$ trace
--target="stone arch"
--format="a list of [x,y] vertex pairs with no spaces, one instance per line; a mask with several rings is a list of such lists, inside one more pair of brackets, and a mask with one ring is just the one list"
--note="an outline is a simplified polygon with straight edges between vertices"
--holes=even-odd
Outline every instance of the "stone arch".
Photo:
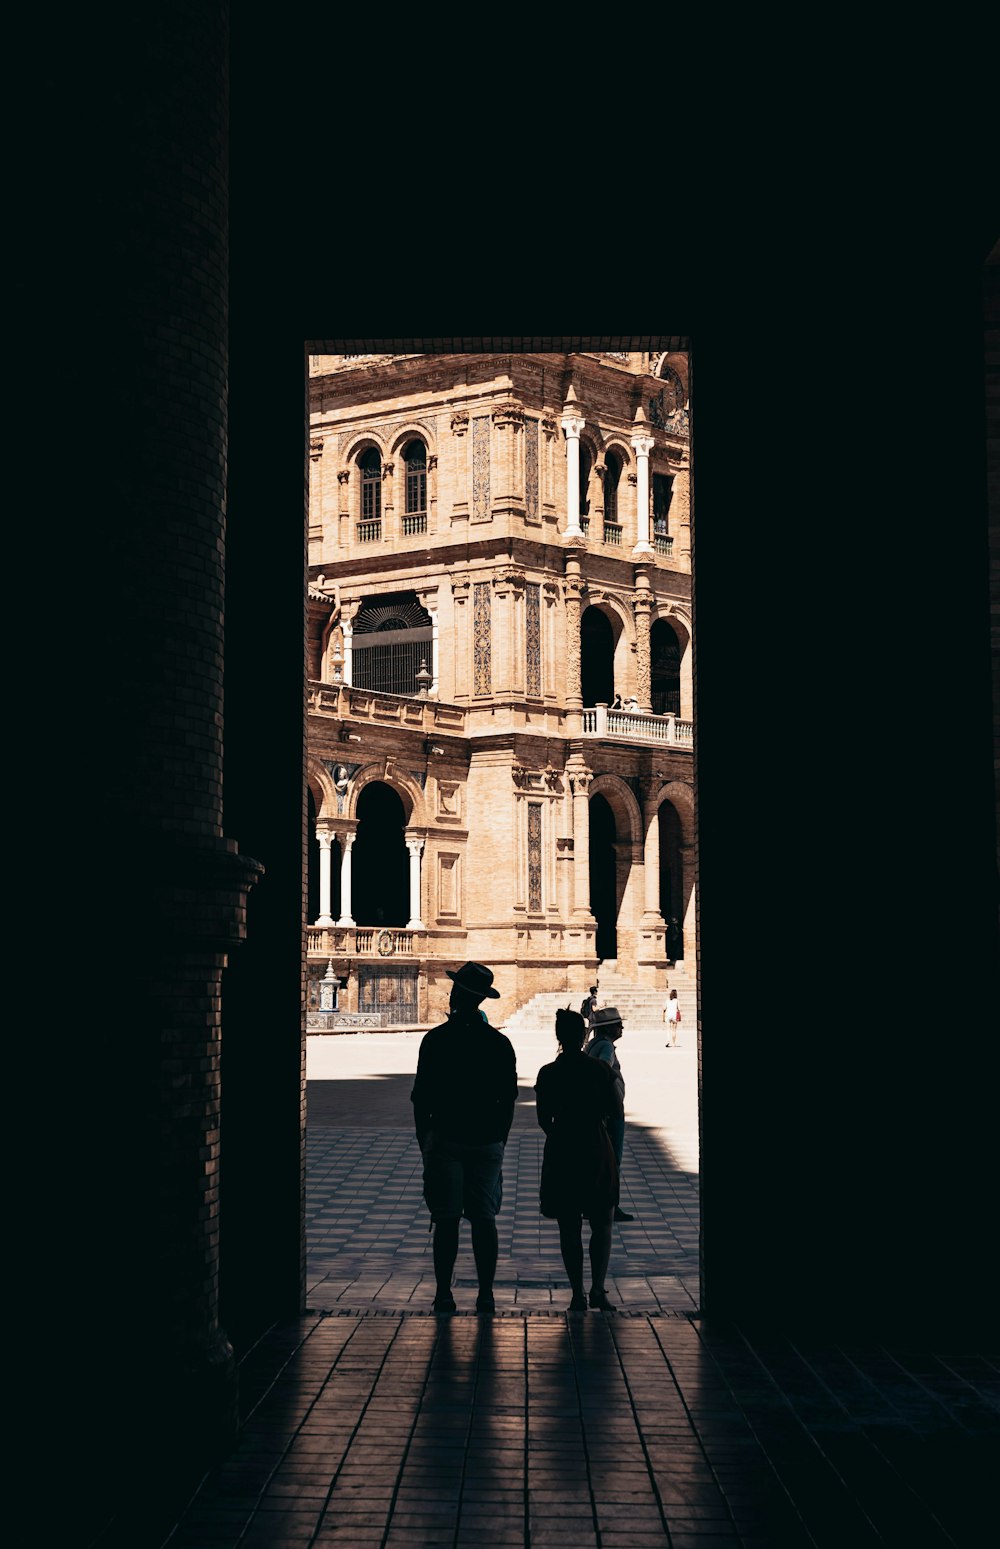
[[657,806],[667,801],[673,806],[678,815],[681,825],[682,839],[685,844],[693,844],[695,836],[694,788],[685,781],[671,780],[662,785],[656,795]]
[[597,775],[590,784],[589,797],[600,795],[607,800],[617,820],[627,827],[628,836],[633,844],[640,844],[643,836],[643,824],[641,811],[635,794],[621,777],[610,773]]
[[313,796],[318,823],[337,816],[337,794],[332,775],[319,761],[309,760],[307,764],[307,783]]
[[[597,588],[593,593],[586,594],[580,620],[581,686],[585,703],[612,702],[616,692],[624,696],[631,689],[630,672],[634,643],[634,621],[620,599]],[[588,616],[593,610],[607,620],[611,635],[610,657],[605,655],[605,648],[599,636],[596,640],[589,626]]]
[[419,439],[424,443],[429,457],[438,455],[437,439],[430,428],[418,420],[413,420],[400,427],[393,427],[390,436],[387,440],[387,454],[390,459],[397,460],[401,457],[404,448],[410,441]]
[[406,829],[425,827],[427,820],[424,794],[414,776],[395,767],[391,762],[387,768],[385,758],[365,766],[357,771],[348,789],[345,816],[357,821],[357,802],[365,787],[374,783],[384,783],[394,791],[402,800]]
[[603,443],[603,454],[605,458],[609,452],[614,452],[621,457],[623,466],[622,471],[623,477],[630,471],[634,471],[636,464],[635,453],[627,440],[618,431],[611,431]]
[[342,467],[347,467],[356,464],[366,450],[375,449],[379,454],[384,463],[388,455],[385,440],[370,430],[366,430],[351,437],[345,446],[341,456]]

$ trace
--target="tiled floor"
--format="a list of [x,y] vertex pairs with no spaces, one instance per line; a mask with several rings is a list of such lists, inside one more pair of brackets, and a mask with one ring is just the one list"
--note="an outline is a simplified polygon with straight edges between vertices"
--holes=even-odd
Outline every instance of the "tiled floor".
[[697,1166],[682,1094],[658,1125],[654,1106],[627,1129],[623,1202],[638,1218],[615,1229],[609,1290],[622,1309],[616,1315],[570,1314],[554,1224],[540,1219],[536,1201],[541,1139],[525,1103],[507,1145],[495,1318],[474,1315],[475,1275],[465,1227],[454,1284],[459,1314],[443,1319],[431,1314],[430,1238],[420,1192],[419,1156],[407,1118],[409,1076],[392,1064],[382,1089],[365,1077],[360,1043],[349,1054],[360,1069],[332,1086],[349,1087],[351,1104],[311,1087],[307,1184],[308,1313],[270,1333],[242,1364],[240,1378],[244,1426],[234,1451],[205,1481],[176,1524],[119,1520],[93,1549],[426,1549],[430,1546],[593,1549],[875,1549],[990,1549],[1000,1542],[996,1504],[1000,1474],[1000,1359],[988,1352],[798,1344],[705,1324],[698,1315]]

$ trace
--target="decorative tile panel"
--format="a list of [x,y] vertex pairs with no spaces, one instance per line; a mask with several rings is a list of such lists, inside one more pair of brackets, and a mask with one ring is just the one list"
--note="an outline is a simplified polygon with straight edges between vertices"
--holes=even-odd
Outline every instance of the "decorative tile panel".
[[528,913],[540,913],[542,909],[542,889],[541,885],[542,863],[542,808],[540,803],[529,802],[527,810],[528,814]]
[[525,588],[526,687],[527,694],[540,695],[542,691],[541,674],[540,584],[528,583]]
[[525,481],[526,517],[537,520],[539,512],[539,472],[538,449],[538,420],[525,417]]
[[490,448],[491,420],[485,416],[478,416],[473,419],[473,488],[472,521],[487,521],[491,518],[490,499]]
[[491,655],[491,586],[489,582],[476,582],[474,588],[474,694],[490,694],[492,690]]

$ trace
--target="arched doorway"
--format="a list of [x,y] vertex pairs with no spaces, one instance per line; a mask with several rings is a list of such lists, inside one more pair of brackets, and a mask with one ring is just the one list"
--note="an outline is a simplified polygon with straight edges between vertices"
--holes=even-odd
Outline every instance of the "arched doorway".
[[614,674],[615,642],[614,631],[608,617],[598,608],[592,605],[584,611],[581,621],[581,688],[583,706],[588,707],[601,703],[611,705],[615,693]]
[[650,634],[651,707],[654,714],[680,714],[680,674],[681,648],[676,634],[669,621],[658,619],[653,623]]
[[619,903],[617,881],[616,821],[611,805],[600,793],[590,799],[589,810],[590,837],[589,842],[590,897],[591,911],[597,923],[596,940],[596,953],[603,960],[615,960],[617,956],[617,920]]
[[396,791],[383,782],[372,782],[361,791],[357,805],[358,826],[352,861],[352,913],[358,925],[375,926],[404,926],[409,918],[408,856],[404,836],[406,817],[402,800]]
[[665,801],[660,804],[658,816],[659,838],[659,907],[664,920],[669,924],[671,917],[683,922],[684,906],[684,881],[681,857],[682,833],[680,819],[671,802]]

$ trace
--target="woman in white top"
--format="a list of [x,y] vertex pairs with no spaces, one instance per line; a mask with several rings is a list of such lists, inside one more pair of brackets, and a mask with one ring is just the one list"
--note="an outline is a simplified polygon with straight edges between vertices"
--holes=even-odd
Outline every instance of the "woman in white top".
[[681,1011],[676,989],[670,989],[670,994],[664,1012],[664,1019],[668,1025],[670,1036],[668,1047],[675,1047],[677,1043],[677,1034],[681,1020]]

